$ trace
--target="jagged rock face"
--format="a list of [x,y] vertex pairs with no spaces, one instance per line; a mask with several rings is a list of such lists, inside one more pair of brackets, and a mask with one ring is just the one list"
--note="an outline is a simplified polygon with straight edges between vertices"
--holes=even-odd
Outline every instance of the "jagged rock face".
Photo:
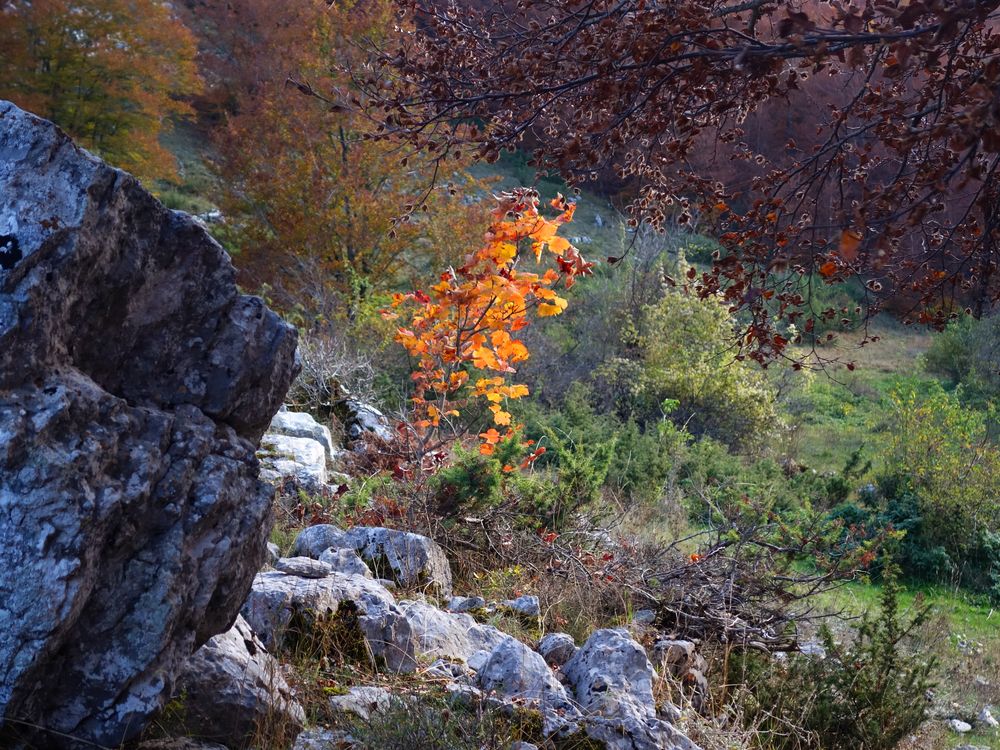
[[579,710],[540,655],[515,639],[509,637],[492,650],[487,662],[479,671],[480,688],[505,700],[523,701],[527,705],[540,711],[543,718],[543,728],[546,735],[561,734],[571,734],[577,730],[577,723],[582,717]]
[[239,616],[230,630],[212,638],[189,659],[179,678],[175,695],[180,704],[180,723],[186,734],[222,742],[228,747],[240,748],[251,746],[259,727],[280,724],[288,735],[296,734],[307,720],[303,708],[296,702],[275,658],[269,654],[243,618]]
[[697,746],[666,721],[659,718],[653,691],[655,672],[641,645],[632,639],[626,629],[602,629],[594,632],[587,641],[563,667],[563,672],[587,718],[587,731],[590,737],[604,742],[609,750],[697,750]]
[[272,491],[258,480],[254,449],[295,374],[295,332],[255,298],[239,295],[227,254],[190,217],[165,209],[132,178],[82,151],[54,126],[0,101],[0,747],[117,746],[136,735],[169,695],[182,664],[199,646],[231,625],[264,558]]

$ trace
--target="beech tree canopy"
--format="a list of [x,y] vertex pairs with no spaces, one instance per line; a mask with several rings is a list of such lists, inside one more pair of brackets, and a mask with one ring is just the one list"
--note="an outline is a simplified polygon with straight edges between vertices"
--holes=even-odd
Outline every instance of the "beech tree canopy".
[[[361,104],[385,137],[401,138],[440,161],[464,154],[495,161],[502,150],[529,145],[538,170],[557,173],[574,186],[610,171],[632,187],[631,222],[699,221],[711,225],[723,245],[710,271],[690,271],[689,285],[703,296],[721,294],[747,323],[741,340],[745,354],[764,362],[784,355],[788,341],[845,311],[813,308],[811,286],[858,280],[866,289],[862,321],[889,305],[907,321],[941,326],[964,310],[980,316],[1000,299],[998,276],[998,153],[1000,149],[1000,69],[997,0],[892,0],[862,3],[746,0],[554,0],[489,3],[483,8],[399,0],[403,40],[387,46],[372,42],[371,63],[353,70]],[[787,114],[807,109],[808,124]]]

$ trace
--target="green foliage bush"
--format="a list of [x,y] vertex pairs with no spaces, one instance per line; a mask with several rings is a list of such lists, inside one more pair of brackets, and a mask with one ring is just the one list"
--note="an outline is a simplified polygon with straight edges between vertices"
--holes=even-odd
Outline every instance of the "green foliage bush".
[[1000,313],[977,321],[970,316],[965,316],[950,324],[944,332],[935,337],[924,357],[924,365],[928,371],[945,378],[953,385],[962,387],[959,395],[962,401],[967,404],[984,407],[990,402],[1000,401]]
[[525,422],[527,436],[548,450],[536,464],[537,468],[555,470],[562,486],[583,505],[596,499],[602,486],[622,499],[649,502],[659,499],[674,480],[690,435],[665,419],[642,427],[632,419],[622,421],[613,413],[600,413],[594,404],[597,399],[592,389],[583,383],[574,383],[556,407],[548,410],[538,405],[521,403],[518,416]]
[[804,512],[828,509],[840,502],[847,495],[863,465],[859,466],[860,455],[853,457],[841,471],[836,473],[822,473],[802,469],[793,464],[780,464],[772,458],[748,458],[733,454],[723,443],[703,437],[689,446],[679,470],[681,488],[686,499],[692,520],[702,524],[712,523],[723,509],[739,506],[744,497],[750,498],[783,517],[790,519]]
[[622,355],[608,361],[598,369],[599,379],[614,400],[621,417],[634,419],[641,425],[654,424],[666,416],[696,435],[708,435],[742,452],[760,451],[781,426],[775,394],[759,367],[735,359],[733,323],[725,309],[717,300],[704,300],[670,291],[657,303],[646,308],[639,327],[625,327],[622,332]]
[[741,704],[746,722],[756,727],[762,746],[771,750],[840,750],[844,748],[863,748],[867,750],[890,750],[924,721],[927,690],[933,686],[931,675],[936,662],[906,648],[925,621],[930,610],[926,606],[907,619],[901,614],[894,565],[886,564],[879,611],[875,616],[865,614],[852,637],[839,644],[827,627],[822,630],[820,639],[826,653],[824,657],[794,655],[783,664],[763,660],[759,655],[748,655],[734,662],[736,671],[730,678],[747,681],[748,691]]
[[469,514],[476,515],[500,509],[511,515],[522,528],[560,528],[571,513],[597,499],[607,471],[608,451],[599,451],[596,456],[578,447],[571,448],[561,445],[555,449],[556,459],[549,465],[553,468],[535,473],[526,474],[516,470],[527,452],[516,436],[497,443],[494,453],[488,456],[456,446],[454,461],[436,474],[431,481],[437,513],[446,518]]
[[862,528],[861,538],[888,528],[903,534],[899,544],[899,562],[905,575],[914,579],[947,584],[957,583],[984,592],[995,588],[994,576],[1000,565],[992,534],[1000,519],[1000,451],[988,435],[989,414],[963,405],[958,394],[946,393],[938,384],[923,385],[919,390],[910,382],[901,382],[890,394],[887,433],[878,461],[879,467],[876,482],[864,488],[854,501],[842,502],[831,514],[844,521],[845,529]]

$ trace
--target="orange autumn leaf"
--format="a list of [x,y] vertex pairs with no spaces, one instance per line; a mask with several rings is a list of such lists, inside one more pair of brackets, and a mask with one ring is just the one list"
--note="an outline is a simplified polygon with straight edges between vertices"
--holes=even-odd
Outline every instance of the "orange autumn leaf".
[[838,248],[839,255],[846,261],[853,261],[857,257],[859,248],[862,240],[862,235],[855,230],[845,229],[841,235]]
[[495,428],[491,428],[484,433],[480,433],[479,437],[483,439],[484,443],[491,444],[495,444],[499,442],[500,438],[499,432]]

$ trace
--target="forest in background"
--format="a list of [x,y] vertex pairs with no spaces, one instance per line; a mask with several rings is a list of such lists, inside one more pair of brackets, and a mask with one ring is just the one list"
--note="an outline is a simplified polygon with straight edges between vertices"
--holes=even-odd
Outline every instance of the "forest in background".
[[[353,104],[356,71],[365,69],[373,47],[389,48],[408,27],[391,1],[331,3],[297,0],[276,8],[258,0],[187,2],[34,0],[0,6],[0,96],[53,121],[111,163],[135,174],[169,206],[198,215],[230,253],[246,290],[261,295],[300,328],[304,370],[288,401],[336,427],[334,404],[349,394],[380,406],[400,428],[368,464],[355,466],[352,488],[338,497],[292,496],[275,538],[305,519],[395,525],[430,533],[456,555],[461,573],[501,596],[528,590],[543,597],[547,624],[580,636],[648,601],[712,652],[718,681],[699,741],[754,747],[942,747],[960,740],[922,726],[926,689],[934,682],[938,701],[971,712],[1000,699],[1000,646],[991,617],[1000,597],[1000,314],[966,315],[951,305],[942,333],[904,324],[906,295],[870,319],[865,285],[814,271],[800,279],[812,323],[777,321],[787,361],[756,363],[740,348],[748,314],[714,296],[694,295],[685,280],[703,276],[727,251],[708,218],[679,207],[655,228],[630,223],[625,208],[638,194],[638,184],[603,170],[581,191],[529,164],[528,146],[484,163],[467,154],[444,163],[382,137],[381,125]],[[753,114],[746,126],[748,149],[780,153],[789,138],[807,143],[817,103],[838,104],[831,82],[814,78],[795,97]],[[474,333],[490,339],[464,362],[437,346],[460,328],[441,301],[467,317],[477,303],[486,319],[498,295],[484,297],[477,262],[501,269],[530,313],[515,329],[507,318]],[[776,662],[759,654],[808,642],[842,653],[842,660]],[[748,180],[744,166],[712,159],[708,145],[692,161],[707,180]],[[578,537],[597,532],[632,540],[620,558],[594,559]],[[543,237],[510,220],[540,204],[541,214],[563,223]],[[519,243],[540,244],[558,254],[557,276],[546,277]],[[584,571],[572,587],[553,561]],[[733,647],[733,617],[744,640],[764,649]],[[511,254],[496,237],[508,230]]]

